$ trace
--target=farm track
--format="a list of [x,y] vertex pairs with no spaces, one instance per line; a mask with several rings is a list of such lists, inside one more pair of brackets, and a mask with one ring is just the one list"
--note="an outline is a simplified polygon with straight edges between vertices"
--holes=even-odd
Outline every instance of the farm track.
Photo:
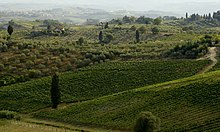
[[25,124],[23,123],[29,124],[30,127],[32,125],[30,124],[41,126],[45,126],[50,127],[54,130],[58,131],[59,132],[83,132],[81,131],[86,132],[114,132],[112,131],[117,132],[121,132],[123,131],[115,130],[111,130],[102,128],[83,125],[72,125],[64,123],[48,120],[46,120],[36,119],[32,117],[28,117],[26,116],[25,118],[20,121],[20,123],[21,123]]
[[212,61],[212,63],[206,67],[201,71],[197,74],[202,74],[208,72],[210,70],[217,64],[218,60],[216,59],[217,55],[217,48],[216,47],[212,47],[208,49],[210,50],[209,51],[207,55],[201,58],[197,59],[198,60],[206,60],[207,59]]

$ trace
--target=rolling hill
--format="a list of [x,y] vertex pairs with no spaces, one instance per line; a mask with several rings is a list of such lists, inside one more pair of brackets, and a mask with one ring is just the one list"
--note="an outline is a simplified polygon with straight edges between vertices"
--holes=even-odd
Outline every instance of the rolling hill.
[[84,102],[80,103],[76,103],[64,108],[61,107],[59,110],[53,110],[47,109],[34,114],[34,117],[37,117],[41,119],[48,119],[71,124],[88,125],[128,131],[132,130],[137,114],[143,111],[149,111],[151,112],[161,119],[161,131],[210,131],[214,132],[220,130],[220,97],[219,95],[220,91],[219,87],[220,83],[220,71],[216,71],[191,77],[149,86],[126,91]]
[[[89,100],[104,96],[144,86],[149,85],[160,83],[177,79],[187,77],[194,75],[200,71],[211,62],[207,61],[183,60],[170,60],[164,61],[156,60],[158,61],[120,62],[111,62],[100,64],[98,65],[80,69],[80,70],[73,72],[65,73],[60,75],[60,85],[62,96],[62,102],[68,103]],[[50,97],[51,77],[45,77],[45,78],[37,79],[28,82],[2,87],[0,89],[0,110],[10,110],[19,112],[23,113],[27,113],[31,112],[47,107],[51,106]]]

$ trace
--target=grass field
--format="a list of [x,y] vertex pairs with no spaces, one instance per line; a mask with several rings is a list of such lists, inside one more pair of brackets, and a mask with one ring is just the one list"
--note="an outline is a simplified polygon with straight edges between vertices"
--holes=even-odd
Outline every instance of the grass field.
[[119,129],[128,131],[132,129],[137,114],[143,111],[149,111],[161,119],[161,131],[220,131],[220,100],[219,95],[220,91],[219,87],[220,83],[220,71],[216,72],[212,72],[207,74],[199,75],[174,81],[144,87],[115,94],[80,103],[74,104],[66,108],[54,111],[48,110],[43,111],[34,114],[34,116],[43,119],[49,119],[65,123],[87,125],[103,127],[115,129]]
[[[60,87],[62,94],[62,102],[76,102],[93,99],[107,95],[148,85],[169,81],[176,79],[187,77],[194,75],[204,68],[205,66],[209,64],[209,61],[182,60],[159,61],[151,61],[129,62],[112,62],[100,64],[99,65],[81,69],[75,72],[64,73],[60,75]],[[0,89],[0,110],[10,110],[25,113],[31,112],[47,107],[51,105],[50,101],[50,97],[51,77],[46,77],[44,78],[38,79],[23,83],[2,87]]]
[[4,120],[0,120],[0,131],[3,132],[77,132],[77,129],[76,131],[72,130],[70,130],[62,128],[55,127],[43,125],[41,123],[41,125],[30,123],[29,123],[18,121],[10,120],[12,121]]

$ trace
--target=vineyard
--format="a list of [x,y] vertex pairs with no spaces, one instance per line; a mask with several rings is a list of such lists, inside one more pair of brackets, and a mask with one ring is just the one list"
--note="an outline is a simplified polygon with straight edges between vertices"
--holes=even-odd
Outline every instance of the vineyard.
[[144,87],[119,93],[72,105],[66,108],[55,111],[48,110],[40,111],[39,113],[35,113],[34,116],[43,119],[49,119],[70,124],[89,125],[129,131],[132,130],[134,124],[136,115],[143,111],[149,111],[153,113],[161,119],[161,131],[220,131],[220,115],[219,117],[220,104],[219,95],[220,91],[219,87],[220,81],[220,71],[214,72],[203,75],[199,75],[192,77],[169,82]]
[[[161,61],[143,61],[135,62],[137,61],[125,62],[111,62],[100,64],[93,66],[80,69],[78,71],[66,73],[60,75],[60,84],[62,96],[62,102],[76,102],[93,99],[107,95],[113,94],[119,92],[144,86],[173,80],[190,76],[194,75],[197,73],[210,63],[209,61],[183,60],[177,60]],[[10,110],[25,113],[31,112],[43,108],[50,106],[50,97],[51,77],[45,77],[40,79],[36,79],[28,82],[17,84],[9,86],[1,87],[0,92],[0,110]]]
[[[12,20],[8,22],[0,22],[0,131],[9,132],[16,130],[19,132],[28,131],[87,131],[132,131],[137,117],[141,112],[148,113],[152,112],[151,117],[160,118],[161,122],[160,129],[165,132],[178,131],[206,131],[215,132],[220,131],[220,100],[219,96],[220,90],[220,63],[219,59],[220,35],[219,21],[215,18],[211,16],[201,16],[194,14],[198,20],[194,20],[190,18],[179,18],[167,17],[152,19],[146,18],[142,16],[138,18],[127,16],[106,22],[102,22],[91,25],[82,25],[67,23],[62,23],[56,20],[35,20],[31,21],[23,20]],[[51,109],[52,103],[58,103],[58,109]],[[60,77],[53,80],[53,84],[51,76],[55,74]],[[6,30],[7,24],[11,28]],[[59,101],[59,95],[61,95],[60,102]]]

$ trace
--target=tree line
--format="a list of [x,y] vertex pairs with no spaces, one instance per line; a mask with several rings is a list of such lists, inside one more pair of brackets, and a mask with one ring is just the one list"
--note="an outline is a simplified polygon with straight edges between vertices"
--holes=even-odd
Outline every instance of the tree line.
[[215,20],[220,21],[220,11],[215,12],[201,15],[197,13],[198,14],[194,13],[190,15],[187,13],[186,14],[186,20],[190,21],[194,21],[201,20],[211,21]]

